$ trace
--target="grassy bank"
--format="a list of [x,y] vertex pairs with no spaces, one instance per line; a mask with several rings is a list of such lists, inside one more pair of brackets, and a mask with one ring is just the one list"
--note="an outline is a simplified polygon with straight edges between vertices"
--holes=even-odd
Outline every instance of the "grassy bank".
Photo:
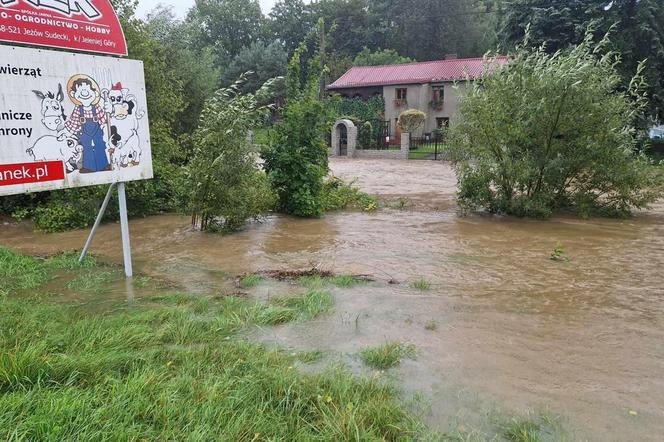
[[5,440],[339,440],[406,440],[415,438],[419,427],[400,403],[393,388],[382,383],[354,377],[341,367],[316,375],[303,375],[295,366],[312,358],[266,348],[241,337],[241,332],[254,324],[273,324],[291,321],[306,321],[326,313],[333,306],[330,295],[319,289],[309,288],[302,293],[265,304],[232,297],[201,298],[178,294],[156,294],[132,305],[95,313],[64,303],[54,303],[46,288],[55,276],[73,281],[84,273],[94,280],[96,273],[109,273],[90,259],[80,267],[73,256],[62,256],[45,260],[21,256],[0,247],[0,439]]

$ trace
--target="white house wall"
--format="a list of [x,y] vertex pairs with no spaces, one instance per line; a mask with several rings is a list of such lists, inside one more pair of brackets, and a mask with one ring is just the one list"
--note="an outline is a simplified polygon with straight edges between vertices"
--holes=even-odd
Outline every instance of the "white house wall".
[[[454,83],[450,82],[444,83],[445,88],[443,109],[439,110],[432,109],[429,104],[433,97],[432,88],[430,84],[391,85],[385,86],[383,91],[385,102],[385,119],[389,121],[392,134],[396,134],[396,125],[395,121],[404,110],[411,109],[417,109],[423,111],[427,116],[423,129],[415,133],[414,136],[421,136],[422,134],[431,132],[437,128],[436,118],[444,117],[451,119],[456,114],[458,107],[458,93],[466,86],[462,84],[457,85],[459,90],[455,90]],[[396,89],[407,88],[407,105],[395,107]]]

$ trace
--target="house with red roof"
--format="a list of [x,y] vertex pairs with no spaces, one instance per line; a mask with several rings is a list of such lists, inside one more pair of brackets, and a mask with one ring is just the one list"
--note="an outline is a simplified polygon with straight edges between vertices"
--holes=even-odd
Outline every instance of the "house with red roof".
[[459,82],[458,87],[463,89],[465,79],[473,80],[482,76],[490,66],[502,65],[507,62],[507,57],[498,57],[490,59],[480,58],[461,59],[449,57],[444,60],[431,61],[392,65],[374,66],[361,66],[353,67],[333,83],[327,87],[328,91],[340,94],[342,97],[351,98],[359,97],[365,99],[382,95],[385,102],[384,119],[390,123],[390,132],[398,136],[397,121],[400,114],[407,109],[417,109],[425,113],[427,118],[421,133],[430,133],[437,129],[446,127],[457,111],[457,99],[458,89],[454,88],[455,82]]

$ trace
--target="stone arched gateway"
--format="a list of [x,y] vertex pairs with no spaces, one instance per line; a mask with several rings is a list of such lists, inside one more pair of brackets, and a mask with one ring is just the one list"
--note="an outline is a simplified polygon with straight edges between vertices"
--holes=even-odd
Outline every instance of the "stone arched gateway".
[[357,128],[352,121],[345,119],[336,121],[333,127],[331,136],[332,152],[332,156],[341,156],[354,157],[357,143]]

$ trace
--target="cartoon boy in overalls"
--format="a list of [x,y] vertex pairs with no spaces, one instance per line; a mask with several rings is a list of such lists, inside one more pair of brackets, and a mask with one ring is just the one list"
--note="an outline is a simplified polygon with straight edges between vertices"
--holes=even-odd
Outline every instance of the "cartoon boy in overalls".
[[67,88],[68,95],[75,106],[71,116],[65,124],[65,128],[72,136],[77,137],[83,149],[83,166],[79,173],[89,173],[112,170],[107,154],[107,145],[104,134],[104,129],[107,123],[106,113],[112,112],[111,103],[104,100],[103,107],[99,104],[101,100],[100,89],[96,81],[86,75],[79,74],[74,76],[69,80]]

